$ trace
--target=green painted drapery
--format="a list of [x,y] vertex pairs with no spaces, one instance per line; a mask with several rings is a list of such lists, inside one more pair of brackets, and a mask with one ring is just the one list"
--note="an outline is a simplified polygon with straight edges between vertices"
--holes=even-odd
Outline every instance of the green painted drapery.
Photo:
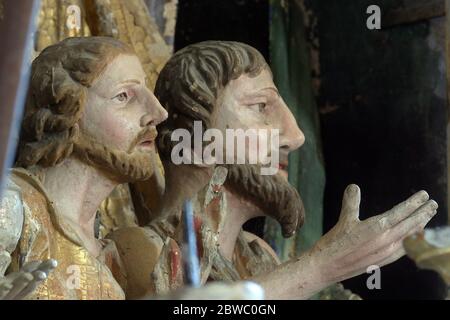
[[267,218],[265,230],[265,238],[272,245],[283,262],[312,246],[322,234],[323,210],[323,196],[325,184],[325,175],[320,138],[319,116],[312,85],[309,45],[306,36],[303,13],[298,1],[288,1],[272,0],[271,5],[270,40],[271,66],[276,84],[283,98],[293,113],[306,137],[306,142],[301,148],[290,155],[289,162],[289,180],[301,194],[306,210],[306,222],[296,236],[288,239],[283,238],[277,222]]

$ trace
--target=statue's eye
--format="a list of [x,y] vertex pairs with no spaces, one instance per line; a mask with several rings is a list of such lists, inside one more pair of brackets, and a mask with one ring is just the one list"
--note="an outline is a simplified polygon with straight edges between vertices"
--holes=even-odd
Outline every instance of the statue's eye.
[[127,92],[123,91],[125,92],[122,92],[116,95],[112,100],[117,103],[124,103],[128,101],[128,96]]
[[265,111],[266,107],[266,103],[256,103],[249,106],[249,108],[255,112],[263,113]]
[[260,103],[258,104],[259,110],[260,112],[264,112],[264,111],[266,107],[266,103]]

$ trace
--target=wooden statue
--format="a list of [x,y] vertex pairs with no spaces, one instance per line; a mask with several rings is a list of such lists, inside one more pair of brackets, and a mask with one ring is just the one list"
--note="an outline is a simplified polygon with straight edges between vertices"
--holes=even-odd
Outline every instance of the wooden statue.
[[[147,1],[141,0],[94,0],[90,1],[76,0],[42,0],[38,24],[38,31],[35,37],[35,55],[39,54],[43,49],[68,37],[103,36],[113,37],[129,45],[139,58],[147,77],[147,87],[153,91],[159,72],[172,54],[172,42],[176,17],[176,0],[167,0],[163,2],[156,0]],[[128,184],[119,184],[99,207],[98,232],[101,237],[106,237],[111,231],[121,227],[136,226],[139,220],[147,218],[150,214],[151,209],[141,207],[145,202],[153,207],[164,187],[164,174],[162,164],[158,158],[157,163],[158,169],[142,190],[131,186],[132,194]],[[135,205],[143,215],[136,218],[135,211]]]
[[96,238],[94,231],[95,217],[99,206],[118,184],[149,179],[154,173],[157,162],[155,140],[157,134],[156,125],[167,118],[167,113],[146,85],[147,77],[139,60],[130,47],[115,39],[103,37],[81,37],[66,39],[43,50],[33,62],[29,94],[24,116],[18,150],[17,167],[12,170],[8,189],[0,210],[0,297],[7,299],[23,298],[40,299],[123,299],[126,280],[123,266],[113,241]]
[[[256,216],[271,216],[280,222],[284,236],[290,236],[300,227],[305,216],[300,196],[287,180],[288,154],[304,143],[305,138],[273,82],[270,68],[256,49],[242,43],[219,41],[209,41],[188,46],[175,54],[163,68],[157,82],[155,94],[169,114],[168,120],[159,126],[158,146],[166,171],[166,191],[157,211],[159,217],[146,228],[127,228],[118,230],[112,236],[126,265],[129,284],[127,295],[134,298],[147,294],[150,286],[155,294],[174,289],[183,284],[183,275],[180,268],[181,242],[181,204],[186,199],[194,199],[199,252],[202,264],[202,281],[250,279],[262,285],[268,298],[308,298],[317,292],[335,283],[366,272],[366,268],[371,265],[383,266],[395,261],[405,254],[401,242],[407,235],[423,229],[436,212],[437,205],[424,190],[382,214],[363,221],[359,221],[360,188],[355,185],[348,186],[344,193],[340,221],[308,251],[280,266],[277,256],[266,242],[254,235],[242,230],[243,224]],[[249,154],[261,151],[247,148],[244,155],[232,154],[235,158],[245,158],[247,164],[174,164],[172,153],[179,142],[174,140],[172,134],[178,129],[185,129],[195,137],[195,121],[200,121],[204,132],[208,129],[217,129],[225,138],[227,129],[279,129],[279,169],[277,175],[260,175],[261,164],[249,164]],[[198,156],[195,147],[182,155]],[[202,140],[203,147],[212,142]]]

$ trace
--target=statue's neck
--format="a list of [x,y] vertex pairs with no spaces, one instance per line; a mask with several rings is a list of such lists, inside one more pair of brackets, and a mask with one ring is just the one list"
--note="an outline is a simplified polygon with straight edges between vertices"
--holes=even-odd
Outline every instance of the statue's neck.
[[[170,163],[164,163],[166,178],[166,190],[159,209],[159,215],[166,214],[179,211],[184,200],[193,198],[207,186],[212,176],[213,168],[201,168],[192,166],[182,165],[176,166]],[[227,200],[227,205],[223,227],[219,235],[219,250],[225,259],[232,260],[233,253],[237,242],[238,237],[243,225],[249,220],[256,217],[265,215],[261,209],[248,200],[224,187],[224,195]]]
[[82,240],[88,250],[95,254],[97,250],[94,227],[97,210],[103,200],[107,198],[118,182],[112,180],[96,168],[92,167],[73,157],[70,157],[62,163],[56,166],[39,169],[39,176],[49,198],[53,201],[58,213],[67,221]]
[[213,168],[202,168],[191,165],[175,165],[170,162],[164,162],[166,185],[164,195],[157,210],[158,215],[170,213],[181,208],[183,202],[187,199],[191,199],[207,185],[212,176]]
[[219,236],[219,250],[223,257],[231,261],[232,260],[238,238],[244,224],[251,219],[257,217],[264,215],[263,211],[256,206],[250,201],[224,187],[224,195],[226,196],[227,204],[224,224]]

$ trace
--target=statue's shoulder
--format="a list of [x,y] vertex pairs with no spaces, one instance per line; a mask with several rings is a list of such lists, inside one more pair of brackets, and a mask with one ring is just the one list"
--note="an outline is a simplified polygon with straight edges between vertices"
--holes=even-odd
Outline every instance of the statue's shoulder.
[[[0,243],[4,244],[8,242],[10,246],[14,242],[14,247],[18,240],[19,240],[24,218],[24,212],[22,196],[22,189],[10,177],[7,181],[0,204]],[[8,251],[8,246],[5,247]]]
[[15,249],[20,239],[22,232],[24,220],[24,208],[22,198],[22,189],[10,178],[8,178],[2,197],[0,200],[0,276],[3,275],[10,262],[10,255]]
[[32,222],[35,226],[33,228],[37,228],[39,224],[48,228],[52,225],[50,215],[51,208],[53,208],[53,202],[49,199],[44,187],[39,180],[37,176],[27,169],[21,168],[12,168],[10,172],[9,178],[12,183],[17,186],[24,211],[25,225]]
[[45,192],[43,187],[36,176],[29,171],[23,168],[14,168],[10,170],[8,182],[13,185],[19,192],[21,199],[22,203],[30,207],[30,208],[37,204],[46,204],[47,196]]

